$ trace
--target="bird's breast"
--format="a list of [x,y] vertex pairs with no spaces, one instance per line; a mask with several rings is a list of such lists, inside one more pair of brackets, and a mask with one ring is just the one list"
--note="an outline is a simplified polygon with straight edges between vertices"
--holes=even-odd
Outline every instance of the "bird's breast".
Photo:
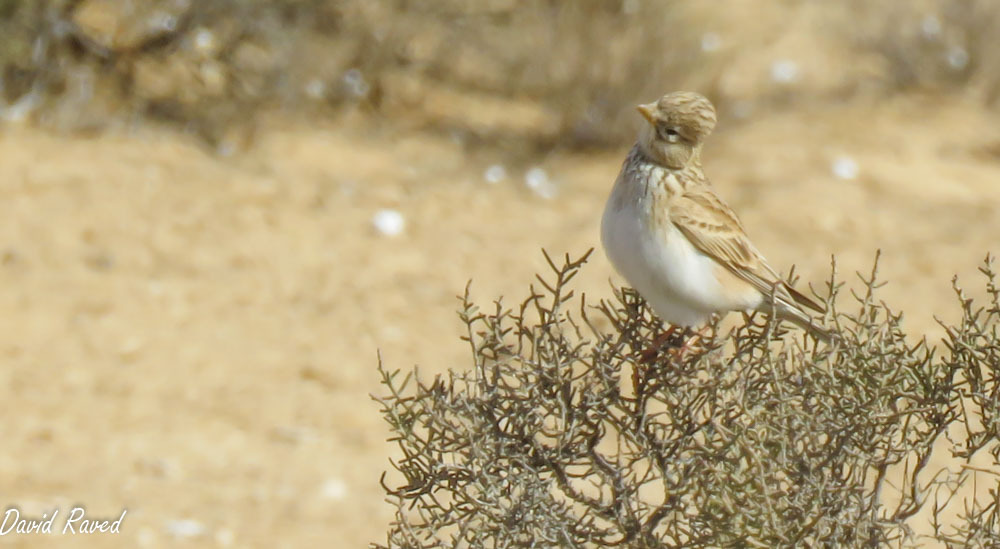
[[616,269],[649,303],[659,316],[671,323],[689,325],[701,323],[713,312],[727,310],[733,306],[728,289],[720,278],[729,275],[717,262],[697,249],[670,219],[668,202],[671,182],[665,181],[654,188],[648,188],[639,181],[619,181],[608,201],[602,221],[602,242],[610,261]]

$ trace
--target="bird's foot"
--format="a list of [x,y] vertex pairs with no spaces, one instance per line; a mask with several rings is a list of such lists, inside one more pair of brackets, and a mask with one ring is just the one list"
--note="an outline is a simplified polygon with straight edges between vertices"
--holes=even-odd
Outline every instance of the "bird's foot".
[[696,331],[688,327],[680,327],[671,325],[652,339],[650,347],[640,352],[638,363],[632,373],[633,387],[642,388],[649,376],[655,376],[657,360],[664,352],[669,358],[668,362],[675,363],[681,361],[687,353],[703,351],[711,336],[711,324]]
[[[663,350],[669,350],[683,344],[684,333],[677,333],[678,327],[673,325],[655,336],[650,347],[644,350],[640,354],[640,361],[645,364],[653,363]],[[682,330],[686,332],[688,328]]]
[[649,364],[653,362],[664,352],[671,354],[672,358],[679,359],[689,352],[703,349],[706,342],[710,339],[712,327],[708,325],[698,330],[693,330],[688,327],[681,328],[672,325],[654,338],[650,347],[640,352],[640,361],[645,364]]
[[704,350],[706,344],[709,340],[712,328],[711,325],[707,325],[697,330],[693,330],[686,328],[682,338],[682,342],[679,346],[675,346],[672,350],[676,359],[680,359],[688,352]]

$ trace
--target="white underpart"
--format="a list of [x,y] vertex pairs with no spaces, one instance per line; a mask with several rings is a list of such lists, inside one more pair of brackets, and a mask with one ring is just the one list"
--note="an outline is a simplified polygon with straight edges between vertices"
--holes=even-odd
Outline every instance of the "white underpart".
[[[699,251],[672,222],[660,227],[653,227],[649,208],[645,203],[650,197],[621,185],[616,185],[605,210],[602,222],[602,242],[610,260],[617,270],[646,300],[661,319],[676,325],[692,326],[705,322],[712,313],[743,309],[753,309],[761,303],[761,295],[753,290],[739,297],[724,291],[716,277],[719,265],[711,258]],[[676,181],[667,181],[668,186],[676,185]]]

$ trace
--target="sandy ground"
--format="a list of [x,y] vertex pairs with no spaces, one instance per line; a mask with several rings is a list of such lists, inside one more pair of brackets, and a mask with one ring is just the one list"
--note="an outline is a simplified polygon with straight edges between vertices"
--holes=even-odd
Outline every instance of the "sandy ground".
[[[81,139],[10,127],[0,132],[0,409],[2,499],[33,515],[82,503],[92,516],[116,516],[128,508],[120,536],[3,536],[0,546],[136,547],[359,547],[383,538],[391,513],[377,482],[392,451],[377,407],[367,395],[380,392],[375,368],[378,350],[388,366],[433,372],[468,366],[454,299],[471,277],[476,299],[521,298],[544,263],[540,249],[576,255],[598,245],[599,212],[626,150],[586,154],[554,154],[537,162],[557,186],[556,199],[541,198],[524,185],[525,169],[498,150],[469,151],[451,138],[345,125],[326,128],[282,127],[263,133],[252,151],[229,160],[212,157],[183,135],[151,130]],[[822,284],[834,254],[844,275],[869,268],[876,249],[883,249],[884,299],[906,312],[906,326],[916,335],[941,336],[933,317],[958,318],[949,280],[956,274],[982,294],[976,269],[987,252],[1000,253],[1000,132],[997,119],[960,100],[912,97],[889,102],[789,112],[740,124],[725,119],[705,154],[707,171],[775,266],[785,271],[794,262],[805,281]],[[612,270],[599,250],[576,285],[594,298],[608,296]],[[406,219],[404,234],[389,238],[372,229],[372,216],[381,208],[397,209]],[[855,179],[839,179],[831,167],[845,156],[858,165]],[[491,185],[482,175],[493,163],[505,164],[509,178]]]

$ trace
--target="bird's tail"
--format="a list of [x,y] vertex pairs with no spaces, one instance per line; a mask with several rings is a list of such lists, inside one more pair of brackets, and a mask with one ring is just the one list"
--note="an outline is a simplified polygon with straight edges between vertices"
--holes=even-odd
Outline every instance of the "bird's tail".
[[837,337],[836,333],[826,328],[819,325],[816,320],[807,314],[800,308],[796,306],[791,307],[778,305],[778,314],[779,318],[790,321],[797,326],[807,331],[817,339],[824,342],[829,343],[835,341]]
[[[789,321],[812,334],[817,339],[828,343],[837,339],[836,333],[824,327],[820,326],[814,318],[803,309],[807,308],[821,314],[825,313],[825,307],[786,284],[782,284],[777,293],[775,304],[779,318]],[[768,310],[772,304],[766,301],[762,307]]]

